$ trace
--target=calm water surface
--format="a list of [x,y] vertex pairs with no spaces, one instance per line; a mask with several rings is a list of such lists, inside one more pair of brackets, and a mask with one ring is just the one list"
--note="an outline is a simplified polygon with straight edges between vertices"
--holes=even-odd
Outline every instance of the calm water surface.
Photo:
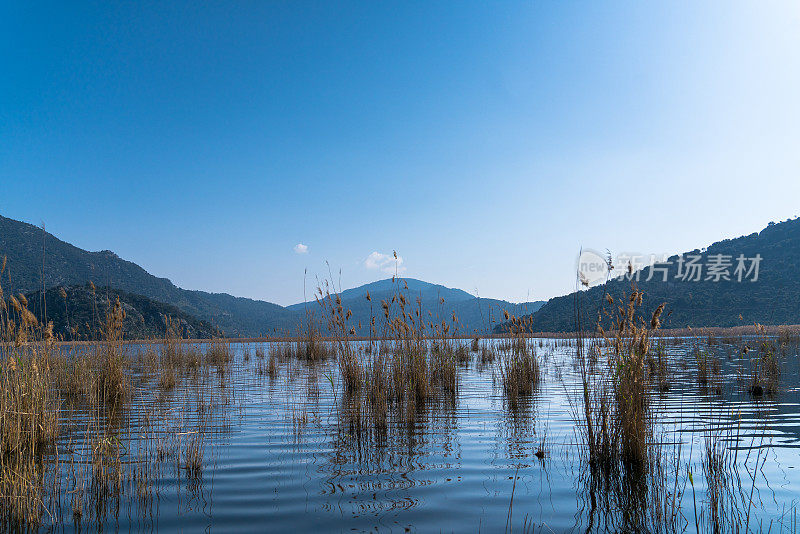
[[[56,529],[135,530],[249,532],[364,531],[413,532],[520,531],[565,532],[604,528],[591,513],[573,413],[579,398],[573,348],[568,341],[544,340],[535,342],[544,375],[534,396],[511,410],[497,382],[496,364],[480,365],[476,356],[460,368],[459,389],[454,402],[436,400],[420,410],[410,424],[390,420],[385,435],[357,428],[342,401],[336,361],[313,365],[294,360],[281,361],[275,379],[259,372],[264,363],[255,356],[256,345],[235,345],[235,361],[225,374],[212,369],[204,387],[210,415],[200,452],[205,462],[200,472],[190,473],[179,459],[195,435],[186,420],[200,397],[184,377],[170,393],[155,393],[154,378],[140,377],[133,403],[120,418],[121,463],[150,462],[143,485],[123,484],[119,496],[112,493],[107,502],[87,504],[79,519],[72,522],[73,485],[66,484],[51,506],[69,520]],[[737,371],[748,368],[736,346],[721,344],[702,347],[720,356],[723,377],[708,387],[699,387],[691,354],[697,340],[674,340],[668,347],[670,388],[653,396],[659,438],[669,452],[680,446],[679,468],[684,489],[681,505],[688,531],[695,531],[694,504],[701,510],[706,488],[700,461],[709,427],[721,427],[728,444],[738,450],[737,462],[750,466],[742,471],[743,487],[753,495],[752,528],[790,530],[800,484],[800,421],[797,350],[785,350],[780,394],[753,399],[737,380]],[[78,407],[68,409],[69,423],[59,445],[61,469],[88,472],[90,448],[85,442],[85,416]],[[158,463],[137,452],[165,444]],[[685,476],[688,469],[694,473],[694,498]],[[149,419],[172,420],[174,425],[153,425]],[[69,465],[69,455],[84,459]]]

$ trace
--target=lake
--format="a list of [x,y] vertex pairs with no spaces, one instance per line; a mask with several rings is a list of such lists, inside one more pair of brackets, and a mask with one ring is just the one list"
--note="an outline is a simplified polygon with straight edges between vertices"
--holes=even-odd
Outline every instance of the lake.
[[[369,393],[347,394],[336,358],[312,362],[284,355],[271,344],[230,344],[230,362],[170,368],[168,380],[163,367],[146,360],[144,347],[129,346],[131,396],[121,408],[109,412],[77,398],[61,400],[62,421],[56,450],[47,452],[42,472],[41,529],[71,529],[254,532],[320,531],[453,532],[496,531],[567,532],[649,529],[672,531],[712,530],[715,522],[739,523],[749,531],[796,532],[795,496],[800,489],[800,419],[797,345],[780,345],[781,379],[776,393],[748,391],[746,378],[751,369],[757,343],[746,338],[710,341],[704,337],[657,340],[664,378],[648,391],[652,423],[650,463],[645,473],[616,472],[610,488],[594,479],[586,457],[581,428],[582,385],[574,340],[534,339],[527,342],[539,363],[540,377],[531,394],[511,400],[503,386],[502,340],[483,340],[472,348],[466,340],[459,355],[455,391],[430,393],[426,401],[402,410],[389,409],[379,425],[369,416]],[[698,380],[698,353],[714,360],[708,379]],[[718,470],[709,469],[708,450],[720,453]],[[724,483],[710,493],[710,473]],[[601,364],[591,371],[601,378],[607,371]],[[712,500],[721,518],[712,519]],[[486,348],[501,354],[491,361]]]

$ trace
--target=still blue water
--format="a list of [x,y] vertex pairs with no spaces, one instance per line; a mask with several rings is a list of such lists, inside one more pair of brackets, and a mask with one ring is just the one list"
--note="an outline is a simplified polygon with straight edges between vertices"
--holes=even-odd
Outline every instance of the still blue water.
[[[84,529],[247,532],[496,532],[500,531],[573,532],[614,528],[592,516],[608,512],[590,507],[575,415],[581,404],[573,347],[563,339],[534,342],[542,367],[542,379],[534,395],[512,411],[498,383],[497,362],[481,366],[476,355],[459,369],[459,386],[454,402],[430,402],[409,424],[390,420],[385,436],[369,432],[361,434],[349,424],[335,360],[312,365],[296,360],[280,361],[274,379],[258,371],[265,364],[255,356],[256,344],[235,345],[235,361],[223,377],[213,370],[203,386],[213,405],[203,448],[204,466],[200,475],[189,476],[180,458],[191,436],[191,419],[197,395],[184,377],[171,392],[155,393],[154,377],[141,376],[133,401],[122,418],[122,462],[135,464],[142,439],[179,445],[149,474],[149,494],[128,483],[102,512],[88,504],[79,521],[73,522],[71,508],[72,486],[66,482],[52,509],[59,508],[62,519],[56,530]],[[800,418],[797,350],[783,350],[780,392],[754,399],[743,387],[739,377],[750,365],[735,347],[723,344],[702,347],[717,354],[722,364],[721,378],[712,380],[711,387],[698,385],[692,354],[696,340],[674,340],[668,347],[670,387],[651,396],[659,443],[671,455],[680,447],[676,468],[683,528],[694,532],[697,513],[702,518],[706,496],[701,460],[704,441],[715,427],[727,445],[737,452],[741,490],[754,504],[747,512],[750,530],[793,530],[794,510],[800,485]],[[66,424],[59,447],[62,471],[71,452],[88,466],[88,447],[78,445],[84,432],[80,410],[74,411],[74,425]],[[174,424],[153,423],[143,434],[143,413]],[[686,474],[693,472],[694,492]]]

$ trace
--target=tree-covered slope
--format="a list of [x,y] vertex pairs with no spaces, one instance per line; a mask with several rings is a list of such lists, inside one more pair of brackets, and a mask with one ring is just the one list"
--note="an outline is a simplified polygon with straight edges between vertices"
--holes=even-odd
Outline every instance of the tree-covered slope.
[[[779,223],[772,223],[760,232],[715,243],[703,250],[696,250],[669,258],[667,263],[639,270],[637,286],[644,291],[643,312],[650,315],[661,302],[666,303],[664,326],[675,328],[713,326],[727,327],[755,323],[775,325],[800,323],[800,278],[797,273],[800,266],[800,218]],[[536,331],[566,332],[575,330],[575,293],[551,299],[533,316],[533,326]],[[595,325],[606,292],[615,298],[630,293],[631,281],[614,279],[603,285],[579,292],[579,301],[585,325]],[[721,260],[726,264],[730,262],[726,272],[729,279],[719,278],[708,267]],[[701,265],[700,280],[695,280],[697,272],[689,269],[686,264],[694,256],[698,256],[694,263]],[[748,273],[756,257],[762,258],[758,264],[758,276],[754,282],[755,271]],[[744,271],[737,273],[740,255],[744,258]],[[663,281],[665,271],[667,280]]]
[[102,336],[102,329],[108,313],[113,308],[118,298],[126,316],[122,325],[125,339],[141,339],[165,336],[168,320],[176,335],[186,338],[209,338],[219,334],[209,322],[192,317],[174,306],[156,301],[147,297],[108,287],[92,289],[90,284],[47,289],[44,302],[41,290],[27,293],[28,306],[42,325],[47,322],[53,322],[53,334],[58,338],[64,340],[81,340],[96,339]]
[[299,319],[297,314],[273,303],[228,295],[187,290],[175,286],[170,280],[153,276],[135,263],[121,259],[111,251],[89,252],[65,242],[33,225],[0,216],[0,255],[7,258],[6,272],[2,278],[7,290],[9,280],[14,292],[27,292],[60,286],[81,285],[91,281],[97,285],[121,289],[134,294],[143,295],[160,302],[171,304],[190,315],[210,322],[230,336],[251,336],[293,329]]

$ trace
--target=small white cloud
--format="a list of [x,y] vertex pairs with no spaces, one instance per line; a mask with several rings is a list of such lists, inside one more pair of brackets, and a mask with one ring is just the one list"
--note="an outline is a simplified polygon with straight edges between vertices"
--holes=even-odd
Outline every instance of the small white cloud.
[[294,252],[297,254],[307,254],[308,252],[308,246],[304,244],[300,243],[297,243],[293,248]]
[[406,267],[403,265],[404,261],[402,257],[400,256],[384,254],[374,251],[364,260],[364,268],[371,270],[379,270],[387,274],[399,274],[406,271]]

